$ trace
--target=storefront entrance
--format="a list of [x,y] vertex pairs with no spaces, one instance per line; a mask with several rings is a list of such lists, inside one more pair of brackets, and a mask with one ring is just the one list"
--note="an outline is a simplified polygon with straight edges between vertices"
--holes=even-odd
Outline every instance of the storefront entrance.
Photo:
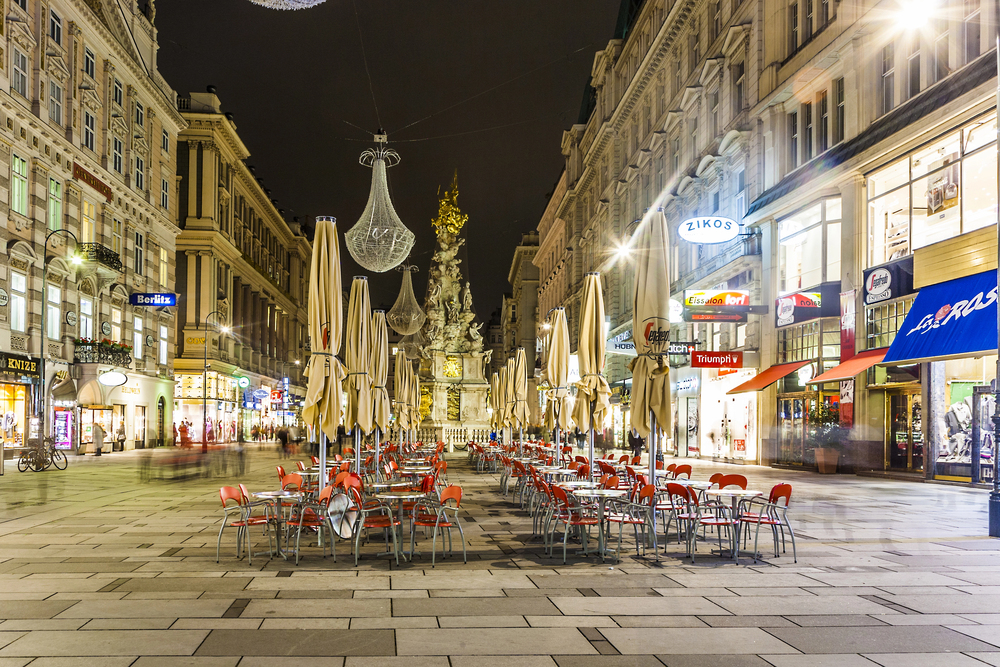
[[818,394],[814,393],[801,393],[803,394],[784,395],[779,397],[778,423],[779,441],[778,462],[783,464],[800,465],[804,464],[808,431],[808,416],[810,411],[815,408]]
[[920,393],[904,391],[886,391],[886,448],[887,468],[895,470],[918,472],[924,469],[924,447],[922,425],[922,402]]

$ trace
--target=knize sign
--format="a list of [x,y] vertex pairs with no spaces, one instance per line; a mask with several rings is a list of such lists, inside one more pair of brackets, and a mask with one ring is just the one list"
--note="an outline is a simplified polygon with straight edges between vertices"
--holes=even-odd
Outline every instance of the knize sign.
[[743,351],[726,352],[692,351],[691,356],[691,366],[694,368],[742,368],[743,364]]

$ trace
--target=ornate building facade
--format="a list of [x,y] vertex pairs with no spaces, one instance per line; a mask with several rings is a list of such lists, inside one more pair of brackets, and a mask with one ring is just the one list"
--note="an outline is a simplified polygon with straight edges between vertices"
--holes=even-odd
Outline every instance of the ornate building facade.
[[[0,208],[7,219],[0,232],[6,251],[0,258],[0,348],[3,352],[0,398],[4,446],[17,446],[36,434],[39,422],[33,418],[44,402],[46,431],[62,449],[89,448],[96,424],[105,430],[105,450],[138,448],[171,442],[175,314],[173,308],[129,301],[136,293],[173,293],[174,281],[177,135],[186,124],[176,109],[176,96],[158,72],[154,3],[118,0],[9,0],[5,4],[0,59]],[[109,371],[124,373],[124,385],[97,381]],[[39,395],[40,358],[44,358],[46,395]]]
[[[305,382],[302,372],[306,365],[308,265],[312,247],[296,221],[289,224],[245,161],[251,153],[238,136],[232,115],[223,112],[219,98],[211,87],[207,93],[193,93],[179,100],[178,105],[188,125],[179,140],[180,201],[178,222],[181,232],[177,239],[178,291],[181,296],[177,322],[176,423],[184,422],[193,442],[202,440],[201,420],[205,409],[203,382],[207,375],[207,440],[224,442],[234,440],[240,428],[247,438],[254,426],[266,430],[296,422]],[[208,359],[208,372],[202,373],[204,357]]]

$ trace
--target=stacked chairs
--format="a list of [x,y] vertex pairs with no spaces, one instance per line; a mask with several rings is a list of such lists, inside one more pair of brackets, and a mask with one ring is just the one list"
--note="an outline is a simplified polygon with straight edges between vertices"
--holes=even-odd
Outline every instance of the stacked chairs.
[[[448,553],[453,551],[452,533],[451,529],[456,526],[460,533],[463,551],[463,563],[467,563],[467,555],[464,531],[458,517],[462,496],[462,488],[458,486],[448,486],[442,491],[439,499],[436,503],[430,500],[422,500],[417,502],[414,508],[411,523],[411,535],[410,548],[413,553],[415,546],[415,533],[417,527],[433,528],[432,539],[432,569],[436,564],[436,539],[439,529],[446,529],[448,537]],[[445,555],[444,540],[442,535],[442,554]]]
[[739,517],[741,524],[745,529],[745,538],[749,538],[749,529],[751,525],[756,525],[753,554],[755,564],[757,560],[757,546],[761,524],[771,527],[773,538],[775,557],[778,557],[778,539],[780,530],[781,550],[785,553],[785,539],[784,532],[787,528],[792,544],[794,562],[798,563],[794,533],[788,520],[787,513],[793,486],[786,483],[779,483],[772,488],[766,502],[758,498],[752,498],[745,501],[741,504]]

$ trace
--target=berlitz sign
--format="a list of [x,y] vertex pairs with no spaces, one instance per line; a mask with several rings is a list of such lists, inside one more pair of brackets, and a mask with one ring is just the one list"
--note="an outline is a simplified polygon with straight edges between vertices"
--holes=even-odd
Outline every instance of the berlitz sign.
[[177,295],[173,293],[132,293],[129,298],[130,305],[137,306],[163,307],[170,306],[176,306],[177,302]]
[[691,357],[691,366],[694,368],[743,368],[743,351],[726,352],[693,351]]
[[710,244],[727,242],[737,237],[740,231],[740,225],[734,220],[727,218],[710,216],[693,218],[684,221],[679,225],[678,233],[681,238],[691,243],[704,244]]

